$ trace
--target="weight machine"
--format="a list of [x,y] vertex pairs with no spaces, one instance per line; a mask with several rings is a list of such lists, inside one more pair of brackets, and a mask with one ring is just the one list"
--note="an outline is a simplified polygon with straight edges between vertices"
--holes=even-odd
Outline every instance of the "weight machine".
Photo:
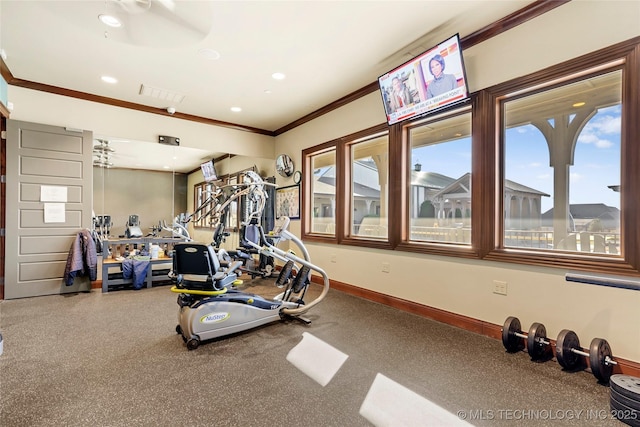
[[[232,184],[221,186],[213,186],[204,202],[186,220],[184,225],[191,220],[195,222],[205,220],[215,229],[212,239],[212,245],[221,255],[221,260],[227,262],[232,260],[243,262],[240,271],[253,277],[271,277],[275,271],[274,258],[265,255],[256,250],[254,244],[260,244],[260,234],[257,227],[262,227],[272,231],[274,224],[275,202],[275,178],[268,178],[264,180],[254,171],[245,171],[244,176],[244,182],[240,184]],[[241,217],[239,233],[240,242],[239,247],[234,250],[227,250],[220,248],[230,234],[227,230],[229,211],[233,203],[237,204]],[[272,236],[266,236],[273,243]]]

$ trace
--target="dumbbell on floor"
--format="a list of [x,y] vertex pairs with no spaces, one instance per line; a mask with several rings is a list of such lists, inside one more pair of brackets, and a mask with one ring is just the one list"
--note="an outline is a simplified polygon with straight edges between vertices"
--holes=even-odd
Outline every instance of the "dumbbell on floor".
[[528,334],[524,334],[521,330],[521,325],[518,318],[509,316],[506,320],[503,326],[502,333],[502,341],[504,346],[508,352],[514,352],[522,350],[524,347],[522,339],[527,339],[527,351],[532,360],[540,360],[546,358],[550,353],[550,342],[546,338],[546,329],[544,325],[540,323],[533,323],[529,329]]
[[613,366],[618,364],[613,360],[611,349],[608,343],[605,339],[595,338],[591,341],[589,353],[582,351],[577,334],[573,331],[565,329],[560,332],[556,342],[556,357],[559,364],[564,368],[568,370],[574,370],[583,363],[579,356],[583,356],[589,358],[589,366],[593,375],[602,383],[608,383],[613,371]]

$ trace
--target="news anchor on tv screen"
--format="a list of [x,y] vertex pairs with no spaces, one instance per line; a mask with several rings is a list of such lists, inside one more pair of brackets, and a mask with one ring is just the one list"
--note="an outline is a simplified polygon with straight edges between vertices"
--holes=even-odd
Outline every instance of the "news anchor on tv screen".
[[443,108],[468,99],[469,95],[462,53],[458,33],[416,57],[379,77],[378,81],[387,119],[389,125],[430,114]]

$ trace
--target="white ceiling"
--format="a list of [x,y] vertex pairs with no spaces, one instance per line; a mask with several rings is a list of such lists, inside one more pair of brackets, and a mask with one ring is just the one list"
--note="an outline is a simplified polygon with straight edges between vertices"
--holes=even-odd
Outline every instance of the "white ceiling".
[[[378,76],[456,33],[464,37],[533,2],[506,0],[482,1],[425,0],[420,1],[207,1],[153,0],[87,0],[81,1],[37,0],[0,0],[0,46],[6,54],[5,64],[15,78],[158,108],[175,107],[178,112],[270,131],[275,131],[377,80]],[[139,93],[142,85],[185,96],[182,101],[153,98]],[[125,22],[120,29],[109,28],[97,19],[100,13],[118,14]],[[219,52],[219,59],[209,59],[198,53],[203,48]],[[101,81],[103,75],[116,77],[118,84],[108,84]],[[273,72],[284,72],[286,79],[279,81],[272,79]],[[211,153],[197,152],[192,155],[198,159]],[[231,112],[230,107],[242,107],[242,112]]]

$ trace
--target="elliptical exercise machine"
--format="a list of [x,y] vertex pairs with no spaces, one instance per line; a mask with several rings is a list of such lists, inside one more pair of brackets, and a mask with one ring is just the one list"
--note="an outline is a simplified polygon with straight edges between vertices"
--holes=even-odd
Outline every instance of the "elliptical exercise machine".
[[[274,285],[285,290],[272,299],[238,290],[233,286],[240,261],[229,263],[226,269],[222,270],[220,262],[221,253],[216,253],[212,246],[191,242],[175,244],[174,267],[170,276],[175,285],[171,290],[179,294],[177,301],[179,308],[176,332],[181,335],[189,350],[195,350],[203,341],[244,331],[285,318],[294,318],[309,324],[310,320],[301,316],[323,300],[329,289],[329,280],[325,271],[310,262],[309,254],[301,240],[288,231],[289,218],[281,217],[272,231],[266,237],[261,225],[257,224],[261,244],[251,244],[260,254],[281,260],[285,262]],[[243,192],[255,207],[243,224],[260,214],[264,206],[264,183],[257,173],[248,173],[245,179]],[[324,286],[320,295],[311,302],[304,301],[312,270],[323,276]],[[272,243],[290,239],[299,247],[304,258],[299,257],[290,251],[284,251]]]

